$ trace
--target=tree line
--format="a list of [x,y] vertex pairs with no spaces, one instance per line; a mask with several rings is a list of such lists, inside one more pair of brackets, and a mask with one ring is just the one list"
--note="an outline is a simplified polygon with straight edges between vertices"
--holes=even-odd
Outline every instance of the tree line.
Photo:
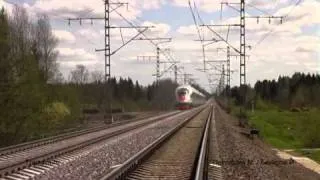
[[[47,132],[53,127],[59,126],[63,122],[68,122],[72,117],[71,109],[66,107],[67,105],[60,102],[48,92],[51,90],[45,85],[49,82],[54,82],[59,74],[57,61],[56,60],[58,53],[55,49],[58,43],[52,32],[48,17],[43,14],[37,15],[36,20],[31,20],[25,9],[18,6],[15,6],[10,17],[3,8],[0,11],[0,102],[1,106],[0,115],[0,143],[7,144],[19,142],[36,137]],[[72,101],[72,97],[70,97],[69,104]],[[57,120],[64,119],[62,121]]]
[[[254,127],[258,127],[266,137],[272,139],[272,137],[281,140],[272,142],[281,146],[281,141],[288,140],[288,144],[292,143],[291,146],[308,147],[312,148],[320,146],[320,136],[319,132],[320,122],[319,114],[320,110],[320,99],[319,95],[320,91],[320,74],[300,73],[296,72],[291,76],[280,76],[276,79],[270,80],[257,81],[253,87],[247,86],[245,90],[246,94],[245,107],[248,109],[254,108],[255,111],[242,111],[238,112],[238,107],[232,106],[234,113],[243,119],[248,119]],[[244,98],[243,98],[241,90],[238,86],[231,89],[231,96],[236,105],[242,106]]]
[[76,89],[79,94],[80,103],[87,109],[97,109],[101,111],[104,108],[109,108],[104,106],[109,99],[107,98],[111,97],[112,105],[112,109],[121,109],[127,111],[156,110],[167,110],[173,108],[175,99],[174,94],[175,89],[178,85],[170,79],[164,79],[159,81],[159,83],[153,83],[144,87],[137,81],[134,82],[130,77],[124,78],[123,77],[117,78],[113,77],[108,79],[106,84],[104,81],[104,73],[100,71],[95,70],[91,72],[83,65],[79,64],[69,73],[68,81],[61,82],[52,86],[68,86]]
[[[320,89],[320,74],[300,73],[296,72],[291,76],[279,76],[277,80],[269,80],[257,81],[253,87],[247,86],[245,92],[246,90],[246,102],[248,107],[251,107],[251,102],[257,103],[261,100],[275,104],[282,108],[288,109],[293,108],[316,107],[320,107],[320,95],[319,97]],[[242,95],[239,87],[232,87],[231,90],[231,97],[235,99],[235,103],[239,105],[243,103]]]
[[106,96],[110,94],[113,108],[120,108],[127,111],[152,110],[166,110],[174,107],[174,91],[177,86],[176,83],[169,79],[162,80],[158,83],[154,83],[147,86],[143,86],[129,78],[110,78],[105,84],[103,72],[95,71],[90,72],[84,65],[76,65],[66,80],[63,75],[59,70],[58,55],[56,48],[59,42],[57,38],[53,35],[49,18],[44,14],[38,14],[35,18],[31,18],[23,7],[15,6],[12,13],[8,14],[4,8],[0,9],[0,125],[0,146],[8,145],[48,136],[66,129],[82,123],[83,109],[95,109],[101,112],[107,100]]

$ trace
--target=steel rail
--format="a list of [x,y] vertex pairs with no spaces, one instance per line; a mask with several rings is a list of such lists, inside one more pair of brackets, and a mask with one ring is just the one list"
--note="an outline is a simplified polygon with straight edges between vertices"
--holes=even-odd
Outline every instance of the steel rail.
[[[79,143],[74,145],[70,145],[56,150],[53,150],[52,152],[40,154],[23,161],[18,161],[14,163],[0,167],[0,178],[7,175],[28,167],[38,164],[43,163],[53,158],[55,158],[61,155],[68,153],[74,152],[74,151],[85,147],[102,141],[122,134],[135,129],[145,126],[166,118],[176,116],[174,115],[185,114],[182,112],[173,112],[162,115],[155,117],[148,118],[143,122],[135,122],[139,124],[134,124],[130,126],[130,122],[127,127],[125,127],[121,129],[111,132],[107,133],[102,136],[97,137],[90,140]],[[152,120],[147,120],[150,119]]]
[[183,127],[191,120],[206,109],[206,106],[201,106],[194,110],[193,114],[189,117],[185,119],[181,122],[175,127],[160,137],[155,141],[154,142],[143,149],[135,155],[126,161],[120,166],[117,168],[112,170],[111,172],[100,178],[100,180],[112,180],[125,179],[126,176],[133,170],[138,166],[155,150],[165,142]]
[[203,136],[201,145],[200,150],[199,156],[196,169],[196,173],[194,179],[196,180],[200,180],[207,179],[203,177],[206,177],[205,171],[207,163],[208,142],[209,136],[210,125],[213,113],[213,108],[212,111],[211,110],[207,120],[205,130]]
[[118,126],[132,122],[141,120],[153,117],[155,115],[149,115],[143,117],[126,120],[119,122],[100,127],[95,127],[69,132],[58,135],[40,139],[14,145],[2,148],[0,148],[0,157],[3,156],[8,155],[40,146],[49,144],[53,143],[70,138],[71,138],[82,135],[96,132],[110,128]]

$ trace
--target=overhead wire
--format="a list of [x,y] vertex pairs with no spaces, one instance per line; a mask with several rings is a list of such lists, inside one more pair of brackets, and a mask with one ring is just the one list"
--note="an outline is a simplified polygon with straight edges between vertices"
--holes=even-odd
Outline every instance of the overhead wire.
[[[195,27],[197,31],[198,36],[202,47],[203,63],[204,67],[204,72],[205,70],[205,64],[206,62],[205,63],[206,59],[205,48],[203,43],[204,39],[205,38],[201,36],[201,33],[199,28],[198,23],[196,19],[196,18],[193,8],[192,8],[190,0],[187,2],[189,3],[189,7],[192,17]],[[199,12],[196,14],[198,14],[198,18],[200,18]],[[194,7],[196,10],[196,6],[194,2]]]
[[[171,56],[173,55],[168,53],[167,52],[160,49],[160,51],[168,60],[172,62],[175,61],[175,58]],[[141,22],[136,22],[136,24],[142,23],[147,21],[146,20],[142,18],[141,18],[138,16],[134,17]],[[157,47],[157,45],[156,44],[158,43],[155,43],[151,40],[149,40],[153,45]],[[164,72],[166,72],[170,70],[171,66],[170,67],[164,70]],[[178,72],[183,73],[181,70],[181,68],[178,68]],[[132,8],[134,8],[133,5],[129,4],[127,5],[130,6]]]
[[[205,24],[203,20],[200,15],[199,11],[195,2],[194,3],[194,7],[195,11],[197,14],[197,16],[199,20],[202,24]],[[206,58],[205,47],[206,46],[210,45],[211,44],[215,43],[216,42],[212,42],[207,44],[203,44],[204,42],[202,42],[203,55],[204,60]],[[211,31],[219,37],[219,35],[218,34],[220,33],[221,35],[222,28],[220,28],[220,31],[219,33],[217,33],[213,31],[213,30],[209,28],[210,30]],[[204,69],[204,73],[205,71],[207,75],[207,77],[210,72],[206,72],[205,70],[207,69]],[[205,35],[203,35],[203,41],[204,41]],[[219,17],[222,17],[222,12],[221,10],[221,16]],[[209,64],[212,66],[215,66],[211,64]],[[217,69],[217,67],[214,68]],[[222,21],[221,19],[220,22]],[[206,63],[205,61],[204,63]],[[192,9],[191,10],[192,12]]]
[[[255,45],[253,46],[251,50],[256,49],[257,46],[259,45],[273,33],[276,29],[276,27],[272,29],[259,39]],[[288,13],[283,17],[286,18],[293,12],[293,10],[304,0],[298,0],[292,7]],[[294,0],[290,1],[292,2]]]
[[[140,31],[136,24],[130,21],[119,12],[116,10],[113,11],[120,16],[124,21],[132,27],[136,29],[144,38],[156,47],[158,47],[158,43],[154,42],[155,41],[149,38],[148,37],[145,33],[141,32],[141,29]],[[163,72],[167,72],[173,67],[174,67],[173,65],[177,64],[174,62],[176,62],[174,58],[173,58],[171,54],[164,50],[160,48],[160,53],[164,55],[166,59],[172,63],[174,64],[170,66],[170,67],[163,71]],[[128,4],[128,6],[134,7],[132,5]],[[159,76],[163,76],[165,74],[163,73]],[[179,69],[178,71],[180,71]]]
[[[120,13],[119,12],[115,10],[114,12],[120,16],[123,20],[131,26],[135,28],[138,32],[139,31],[137,26],[135,25],[136,24],[130,21]],[[167,52],[161,49],[160,51],[169,61],[171,61],[169,60],[174,61],[174,59],[170,54],[166,53]],[[157,47],[157,43],[156,43],[152,40],[148,39],[148,36],[144,33],[141,34],[152,44]],[[132,5],[128,4],[128,6],[134,7]],[[141,19],[140,17],[139,19]]]
[[249,6],[258,11],[264,14],[270,15],[270,13],[255,6],[251,4],[247,4],[247,6]]
[[[197,19],[196,18],[194,11],[196,12],[198,19],[203,25],[204,23],[204,22],[200,15],[199,11],[195,2],[194,3],[194,9],[192,8],[190,0],[187,2],[189,2],[189,6],[190,10],[194,23],[195,27],[196,27],[200,42],[201,42],[202,49],[203,63],[204,67],[203,65],[203,71],[207,76],[206,69],[206,58],[205,47],[206,45],[204,44],[205,34],[203,30],[202,32],[202,37],[200,32],[200,30]],[[200,67],[199,69],[201,69]]]
[[189,2],[189,6],[190,10],[194,23],[195,26],[199,37],[199,39],[201,42],[202,45],[203,41],[200,31],[196,18],[191,5],[190,0],[187,2]]

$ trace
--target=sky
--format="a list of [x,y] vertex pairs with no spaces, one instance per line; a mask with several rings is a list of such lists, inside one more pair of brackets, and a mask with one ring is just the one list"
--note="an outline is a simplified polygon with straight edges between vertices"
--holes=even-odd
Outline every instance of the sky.
[[[246,0],[246,44],[252,47],[247,49],[247,83],[253,85],[258,80],[277,78],[280,75],[290,75],[296,72],[320,73],[320,0]],[[187,0],[130,0],[128,6],[121,7],[115,12],[111,12],[111,25],[116,26],[130,26],[121,16],[138,26],[155,26],[146,31],[147,38],[172,38],[171,43],[162,43],[158,46],[164,49],[170,48],[165,52],[167,56],[161,55],[161,61],[168,61],[166,57],[171,56],[170,60],[179,61],[180,71],[184,73],[192,74],[197,82],[209,90],[210,86],[207,79],[216,80],[220,78],[219,71],[212,71],[206,74],[198,70],[203,67],[202,47],[201,42],[195,40],[199,39],[198,35]],[[104,4],[102,0],[0,0],[0,6],[4,6],[9,12],[12,8],[12,4],[17,4],[26,8],[32,18],[38,13],[46,13],[50,18],[54,35],[60,40],[57,49],[59,53],[58,60],[61,72],[68,78],[69,72],[78,64],[83,64],[91,71],[104,71],[104,52],[95,52],[95,49],[102,49],[104,45],[104,22],[99,20],[91,22],[87,20],[80,25],[78,21],[68,24],[67,18],[86,17],[104,17]],[[154,59],[148,61],[139,59],[136,57],[145,55],[156,56],[156,47],[148,41],[133,41],[111,57],[112,76],[121,77],[130,77],[145,85],[154,82],[156,66]],[[240,20],[239,14],[236,10],[224,5],[221,12],[220,0],[191,0],[192,6],[196,5],[199,17],[196,12],[196,18],[199,24],[238,24]],[[119,29],[112,29],[111,34],[111,46],[114,51],[123,44],[121,34],[125,42],[138,33],[135,29],[122,29],[122,33]],[[227,48],[226,42],[218,42],[206,46],[206,60],[226,60],[226,53],[216,48]],[[231,57],[231,64],[232,73],[231,80],[231,85],[239,85],[239,58]],[[231,27],[229,30],[228,41],[234,48],[239,49],[239,27]],[[270,23],[267,19],[260,19],[258,24],[255,18],[248,17],[263,15],[285,16],[281,25],[279,19],[272,19]],[[205,39],[219,39],[206,27],[199,27],[201,33]],[[227,37],[228,27],[213,27],[225,40]],[[174,72],[170,71],[161,78],[174,77]],[[160,65],[162,72],[171,65],[164,63]],[[221,0],[225,2],[240,2],[240,0]],[[220,63],[213,65],[220,70],[222,67]],[[237,55],[233,50],[232,54]],[[111,2],[120,2],[115,0]]]

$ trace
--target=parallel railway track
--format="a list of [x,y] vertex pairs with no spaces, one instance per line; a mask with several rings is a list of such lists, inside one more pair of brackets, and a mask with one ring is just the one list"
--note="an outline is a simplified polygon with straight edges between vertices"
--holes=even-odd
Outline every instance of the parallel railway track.
[[203,177],[207,177],[207,162],[208,142],[210,126],[213,111],[211,105],[210,107],[200,111],[191,117],[184,120],[177,126],[162,136],[156,141],[145,148],[124,163],[101,178],[101,180],[112,180],[127,179],[131,180],[144,179],[198,179],[203,179]]
[[81,130],[74,131],[65,133],[55,136],[45,138],[28,142],[10,146],[2,148],[0,148],[0,158],[20,151],[24,151],[29,149],[48,144],[51,144],[68,138],[72,138],[78,136],[95,132],[99,131],[118,126],[132,122],[142,120],[153,116],[155,115],[146,115],[139,118],[137,118],[126,120],[120,121],[110,124],[103,126],[89,128]]
[[[153,123],[166,118],[171,117],[177,116],[184,113],[174,112],[170,112],[162,115],[141,120],[129,123],[128,122],[115,125],[107,128],[105,127],[101,129],[86,130],[68,134],[63,135],[55,137],[14,146],[3,149],[0,158],[0,179],[29,167],[41,164],[40,168],[35,168],[39,170],[37,171],[45,170],[47,166],[52,166],[45,163],[55,158],[62,157],[68,159],[68,154],[78,150],[110,138],[127,132]],[[35,170],[29,169],[29,171],[36,172]],[[20,175],[24,176],[22,172]]]

